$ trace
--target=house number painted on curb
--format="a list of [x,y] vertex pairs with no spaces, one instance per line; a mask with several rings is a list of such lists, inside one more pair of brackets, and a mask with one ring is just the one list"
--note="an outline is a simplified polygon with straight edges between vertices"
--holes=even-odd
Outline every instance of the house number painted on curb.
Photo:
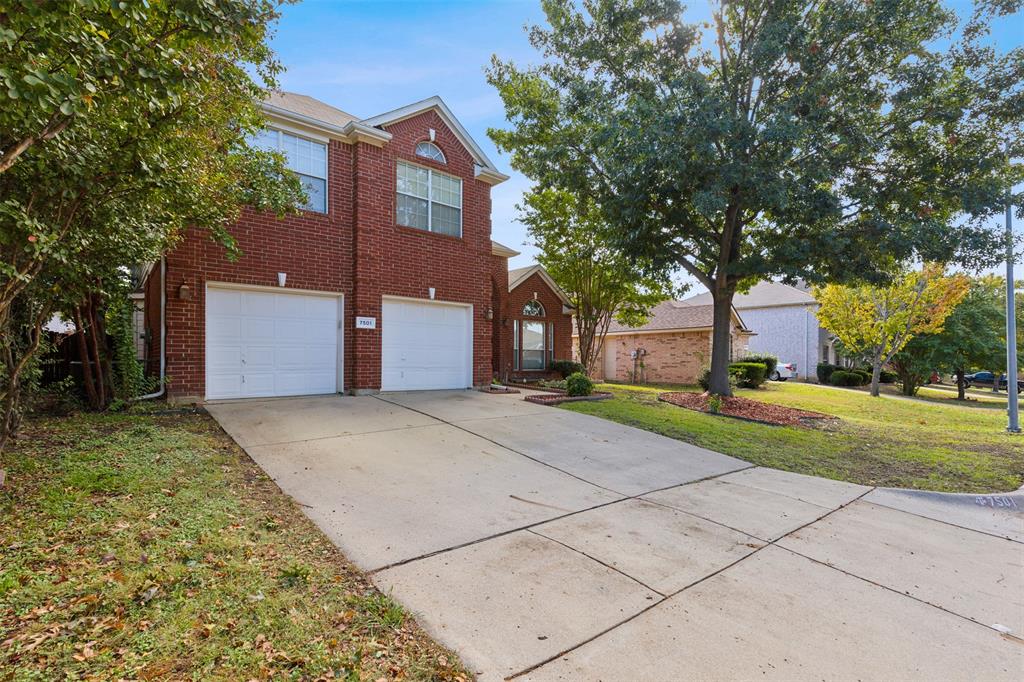
[[356,317],[355,320],[357,329],[376,329],[376,317]]

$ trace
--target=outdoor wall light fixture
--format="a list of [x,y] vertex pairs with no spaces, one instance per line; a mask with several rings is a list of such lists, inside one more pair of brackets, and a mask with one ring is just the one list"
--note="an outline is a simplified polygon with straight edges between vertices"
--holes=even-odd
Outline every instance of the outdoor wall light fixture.
[[191,300],[192,296],[191,289],[187,284],[183,283],[179,288],[178,293],[178,298],[181,300]]
[[287,273],[279,272],[277,275],[278,284],[280,287],[284,287],[286,283]]
[[428,291],[430,300],[434,300],[435,298],[436,291],[434,287],[429,287]]
[[486,311],[485,318],[489,321],[493,320],[494,318],[494,312],[492,307],[488,307]]

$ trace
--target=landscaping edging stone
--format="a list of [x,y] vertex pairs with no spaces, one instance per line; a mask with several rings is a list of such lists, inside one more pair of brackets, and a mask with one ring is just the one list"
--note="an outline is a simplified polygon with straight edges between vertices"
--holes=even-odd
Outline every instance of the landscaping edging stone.
[[612,398],[613,394],[605,392],[600,392],[585,396],[568,396],[563,394],[541,395],[529,395],[524,397],[524,400],[537,404],[550,405],[557,405],[568,402],[598,401]]

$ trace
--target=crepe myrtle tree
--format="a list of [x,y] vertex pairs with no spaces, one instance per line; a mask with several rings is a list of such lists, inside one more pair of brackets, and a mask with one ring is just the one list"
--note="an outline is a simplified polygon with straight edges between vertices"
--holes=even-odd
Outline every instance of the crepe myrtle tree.
[[[234,44],[250,51],[261,43],[281,1],[266,0],[190,0],[146,2],[112,2],[108,0],[11,0],[0,7],[0,127],[0,174],[11,168],[30,147],[52,140],[76,125],[91,125],[87,114],[93,107],[135,93],[146,93],[156,104],[176,96],[188,83],[217,76],[208,57]],[[274,69],[272,60],[247,60],[263,76]]]
[[[160,51],[188,76],[152,83],[139,81],[131,73],[108,77],[119,83],[116,96],[91,98],[73,113],[73,120],[57,134],[28,145],[0,175],[0,408],[3,412],[0,448],[17,427],[23,374],[31,368],[43,325],[55,311],[80,320],[77,329],[89,370],[84,378],[90,404],[99,409],[109,404],[109,357],[103,347],[103,307],[129,265],[156,260],[189,229],[205,231],[233,256],[238,252],[228,229],[245,206],[282,213],[292,210],[303,195],[297,177],[286,171],[282,157],[253,148],[248,141],[266,123],[259,105],[279,69],[265,41],[274,17],[267,2],[200,2],[205,8],[221,8],[201,21],[204,31],[160,32]],[[0,92],[2,117],[31,119],[41,104],[21,93]],[[16,40],[35,43],[44,52],[55,38],[26,26]],[[54,12],[102,12],[98,3],[54,3]],[[239,26],[238,15],[253,10],[246,22]],[[0,26],[11,26],[9,15],[0,15]],[[123,62],[114,60],[108,69],[126,68]],[[181,12],[201,11],[182,2]]]
[[708,288],[715,304],[710,392],[728,395],[729,315],[735,291],[768,277],[816,283],[853,280],[886,281],[903,261],[935,261],[977,266],[999,254],[1004,243],[989,218],[1003,209],[1008,189],[1022,178],[1022,168],[1005,160],[1022,156],[1024,50],[1001,54],[982,45],[992,19],[1019,9],[1019,0],[984,3],[962,23],[937,0],[860,1],[742,0],[713,2],[713,21],[702,26],[686,22],[678,0],[542,0],[548,25],[530,28],[529,37],[543,61],[527,68],[494,56],[487,75],[502,97],[511,127],[489,133],[499,148],[512,153],[512,165],[540,185],[553,185],[592,198],[613,230],[612,241],[654,272],[681,269]]
[[529,235],[539,252],[537,260],[566,293],[574,310],[574,322],[577,334],[579,359],[589,376],[593,375],[597,361],[601,357],[606,334],[613,318],[626,326],[640,326],[646,322],[652,306],[673,295],[673,286],[667,278],[647,275],[635,260],[627,257],[609,241],[609,229],[594,201],[554,188],[536,188],[527,192],[519,208],[521,221],[527,226]]

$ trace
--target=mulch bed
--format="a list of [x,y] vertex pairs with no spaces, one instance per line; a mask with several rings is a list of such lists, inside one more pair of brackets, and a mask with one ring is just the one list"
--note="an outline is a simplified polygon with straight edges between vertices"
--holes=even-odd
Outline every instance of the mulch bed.
[[[835,421],[839,419],[831,415],[787,407],[734,396],[721,398],[721,406],[718,414],[724,416],[773,425],[792,426],[820,425],[828,421]],[[681,407],[710,414],[707,407],[709,395],[689,392],[674,392],[658,395],[659,400]]]
[[[551,393],[527,395],[524,400],[538,404],[549,405],[556,405],[567,402],[595,401],[608,399],[612,397],[612,394],[607,392],[595,392],[588,396],[568,396],[563,393]],[[546,389],[550,391],[554,389]]]

